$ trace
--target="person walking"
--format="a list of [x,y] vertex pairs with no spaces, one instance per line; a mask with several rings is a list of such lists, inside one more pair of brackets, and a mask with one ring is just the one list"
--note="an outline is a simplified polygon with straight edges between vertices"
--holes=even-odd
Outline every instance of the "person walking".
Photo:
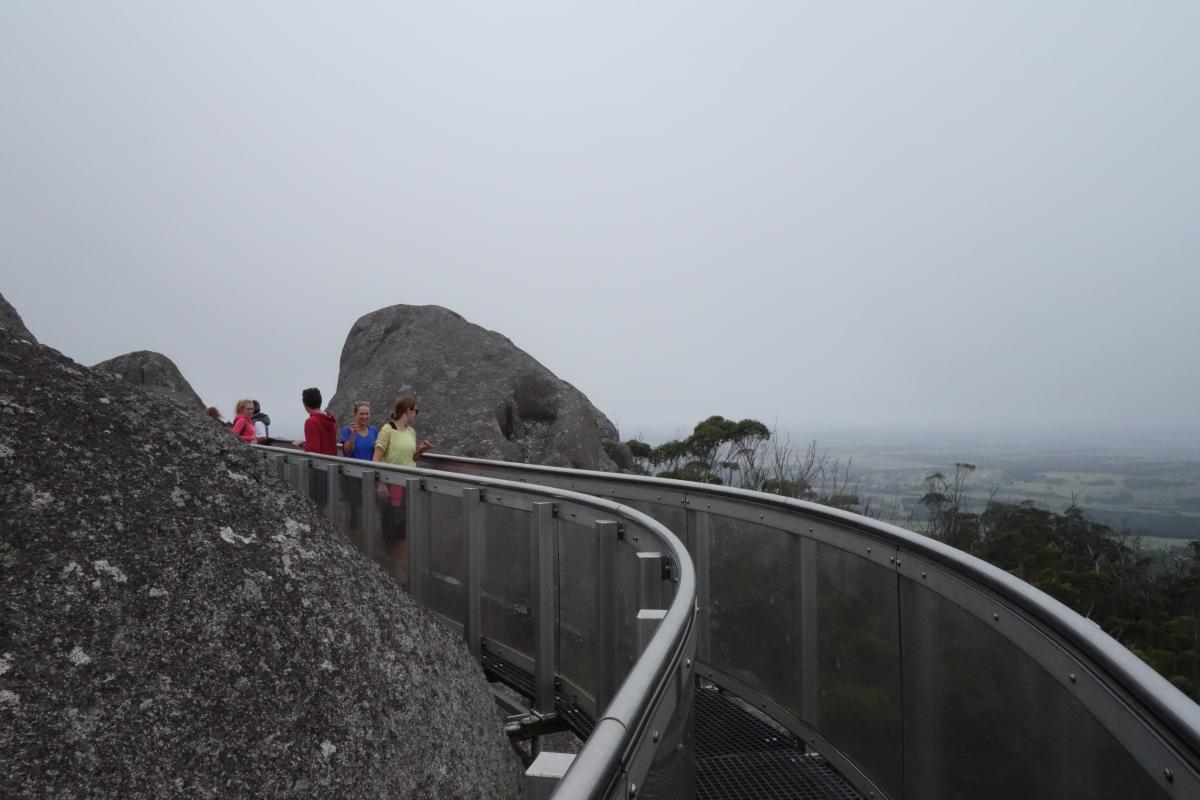
[[247,443],[255,443],[256,437],[253,419],[253,400],[244,399],[237,402],[235,409],[235,418],[232,428],[232,432]]
[[270,417],[261,411],[260,402],[252,399],[253,409],[252,419],[254,423],[255,432],[258,443],[268,443],[269,439],[269,433]]
[[304,436],[303,449],[307,452],[317,453],[325,455],[337,455],[336,440],[336,420],[334,416],[322,410],[322,396],[320,390],[314,387],[302,391],[302,402],[308,415],[304,425]]
[[[344,456],[369,461],[373,460],[374,451],[379,429],[370,424],[370,405],[365,401],[357,401],[353,407],[353,417],[351,423],[342,429],[340,446]],[[343,495],[348,502],[350,514],[349,527],[356,537],[361,537],[360,524],[361,490],[361,480],[343,475]]]
[[[433,447],[426,439],[418,443],[416,431],[411,425],[420,411],[416,399],[410,395],[402,395],[395,401],[390,421],[380,431],[376,440],[373,456],[374,461],[415,468],[415,460]],[[379,499],[383,505],[382,527],[385,550],[389,557],[392,571],[403,583],[407,576],[407,537],[403,485],[380,483],[377,490]]]
[[[312,387],[302,391],[302,402],[308,416],[304,424],[304,440],[301,447],[307,452],[332,456],[337,455],[337,429],[335,417],[321,409],[323,400],[319,388]],[[328,500],[328,476],[324,470],[314,470],[310,486],[312,499],[319,507],[324,507]]]
[[341,435],[342,454],[348,457],[369,461],[373,459],[376,444],[379,431],[375,426],[369,424],[371,412],[369,404],[364,401],[359,401],[354,404],[353,417],[351,423],[343,428]]
[[412,425],[420,411],[416,399],[410,395],[403,395],[395,401],[391,419],[378,434],[374,449],[373,460],[402,466],[415,467],[415,461],[434,446],[427,440],[422,440],[418,445],[416,432]]

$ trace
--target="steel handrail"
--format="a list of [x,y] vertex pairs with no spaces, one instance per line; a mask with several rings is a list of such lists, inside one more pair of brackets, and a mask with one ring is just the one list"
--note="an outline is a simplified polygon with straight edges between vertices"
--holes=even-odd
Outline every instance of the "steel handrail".
[[1200,772],[1200,706],[1092,622],[1033,586],[982,560],[923,535],[853,513],[806,501],[749,490],[670,479],[432,454],[424,456],[431,463],[524,472],[563,479],[585,479],[745,503],[755,507],[800,512],[809,517],[826,520],[889,543],[938,564],[969,585],[981,587],[1035,619],[1100,668],[1110,687],[1139,702],[1145,712],[1138,715],[1144,722],[1170,734],[1184,751],[1178,755]]
[[652,704],[668,686],[693,630],[696,601],[695,571],[686,547],[672,531],[644,513],[614,501],[564,489],[520,482],[420,468],[411,468],[338,456],[329,456],[274,446],[254,445],[256,449],[292,458],[344,465],[360,469],[374,469],[442,480],[446,479],[584,505],[636,524],[652,535],[674,560],[679,572],[675,592],[666,614],[606,708],[600,712],[593,733],[578,753],[556,789],[554,796],[591,799],[602,797],[619,777],[653,710]]

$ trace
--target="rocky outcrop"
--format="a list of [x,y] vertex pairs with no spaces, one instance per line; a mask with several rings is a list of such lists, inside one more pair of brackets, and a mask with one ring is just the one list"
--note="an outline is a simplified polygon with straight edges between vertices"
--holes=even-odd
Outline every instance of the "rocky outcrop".
[[201,399],[191,386],[171,359],[161,353],[145,350],[132,352],[95,364],[92,368],[112,372],[125,380],[161,396],[166,397],[194,409],[203,409],[204,405]]
[[419,398],[420,412],[415,426],[420,436],[434,442],[435,452],[586,469],[612,470],[631,466],[629,451],[620,441],[615,426],[578,390],[556,376],[505,337],[469,322],[443,307],[396,305],[362,316],[351,329],[341,355],[338,388],[328,408],[340,419],[348,419],[354,401],[369,400],[377,423],[385,422],[397,395],[410,392]]
[[37,340],[24,324],[22,319],[14,307],[0,293],[0,330],[6,331],[15,338],[25,339],[32,342],[37,342]]
[[411,602],[395,583],[319,518],[309,502],[289,490],[256,452],[209,419],[6,332],[0,334],[0,764],[0,798],[390,798],[429,797],[516,798],[521,770],[507,743],[483,675],[459,639]]

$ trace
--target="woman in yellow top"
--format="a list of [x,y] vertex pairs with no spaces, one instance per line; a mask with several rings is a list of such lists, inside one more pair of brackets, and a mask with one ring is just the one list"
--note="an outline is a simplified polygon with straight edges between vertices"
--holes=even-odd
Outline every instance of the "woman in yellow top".
[[415,430],[412,424],[419,412],[415,398],[410,395],[404,395],[396,399],[390,421],[379,432],[374,451],[373,460],[402,466],[415,467],[415,460],[433,447],[427,440],[423,440],[418,444]]
[[[417,444],[416,432],[411,425],[419,412],[415,397],[404,395],[396,399],[390,421],[380,429],[373,453],[373,461],[411,467],[415,467],[415,460],[433,447],[426,439]],[[381,524],[389,570],[405,585],[408,571],[406,523],[404,509],[404,485],[379,483],[377,488],[379,499],[383,505]]]

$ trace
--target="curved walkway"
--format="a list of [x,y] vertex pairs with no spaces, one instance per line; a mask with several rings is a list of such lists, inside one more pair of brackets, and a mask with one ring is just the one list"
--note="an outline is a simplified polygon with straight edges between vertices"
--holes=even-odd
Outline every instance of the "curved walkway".
[[[363,550],[385,561],[373,491],[380,483],[406,486],[408,561],[398,574],[415,598],[459,627],[477,656],[484,650],[533,675],[533,705],[541,714],[554,711],[556,687],[598,723],[555,794],[561,797],[721,796],[726,789],[769,798],[775,784],[750,777],[811,766],[813,797],[852,797],[810,753],[818,753],[866,798],[1200,798],[1200,707],[1088,621],[1005,572],[918,534],[849,513],[767,494],[676,481],[449,457],[429,457],[417,471],[263,448],[285,476],[324,505],[333,520],[357,509]],[[750,730],[754,747],[727,744],[736,737],[712,736],[714,729]],[[767,718],[801,745],[789,751],[772,731]],[[341,498],[342,485],[357,492],[349,504]],[[803,779],[779,790],[794,797]]]

